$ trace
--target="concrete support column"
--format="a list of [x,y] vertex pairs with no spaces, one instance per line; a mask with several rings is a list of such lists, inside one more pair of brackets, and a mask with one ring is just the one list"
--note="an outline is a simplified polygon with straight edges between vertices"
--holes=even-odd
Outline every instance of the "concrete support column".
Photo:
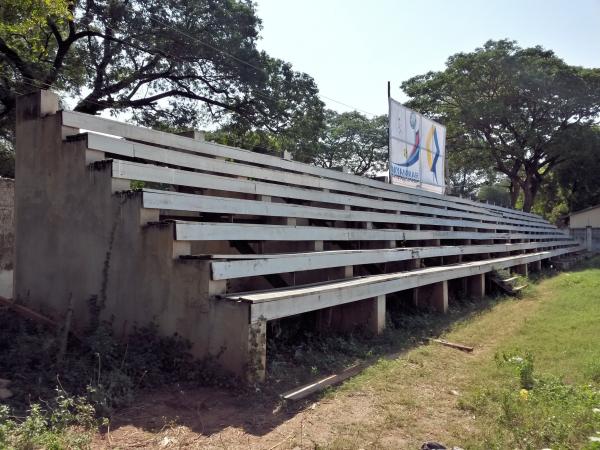
[[[343,307],[345,305],[330,307],[316,311],[316,329],[321,332],[329,331],[335,324],[338,319],[338,314],[336,314],[336,310]],[[354,275],[354,266],[343,266],[343,267],[332,269],[328,269],[333,279],[348,278],[352,278]]]
[[528,269],[527,264],[521,264],[512,267],[512,272],[523,276],[526,277],[528,276]]
[[463,278],[466,282],[466,287],[467,295],[472,298],[480,299],[485,296],[485,282],[486,282],[484,273],[483,274],[475,275]]
[[386,295],[381,295],[376,297],[346,304],[330,308],[332,317],[331,324],[331,329],[340,332],[350,332],[361,327],[373,334],[381,334],[385,328],[386,312]]
[[266,320],[260,320],[253,322],[249,322],[249,304],[237,303],[221,300],[215,300],[213,307],[213,313],[212,332],[210,336],[210,353],[218,357],[218,360],[223,367],[241,378],[250,384],[264,381],[266,374]]
[[434,312],[442,313],[446,313],[448,309],[448,281],[444,281],[419,287],[414,289],[414,296],[415,306],[418,308],[427,309]]
[[377,335],[382,333],[385,329],[386,315],[386,295],[381,295],[369,300],[371,304],[369,318],[367,325],[367,329],[373,333]]
[[586,230],[585,244],[587,252],[591,252],[593,247],[592,244],[592,240],[593,236],[592,231],[592,227],[587,225]]
[[542,269],[542,262],[543,261],[539,260],[528,264],[528,270],[532,272],[540,272]]
[[314,251],[316,252],[320,252],[324,251],[324,242],[321,240],[317,241],[314,241]]

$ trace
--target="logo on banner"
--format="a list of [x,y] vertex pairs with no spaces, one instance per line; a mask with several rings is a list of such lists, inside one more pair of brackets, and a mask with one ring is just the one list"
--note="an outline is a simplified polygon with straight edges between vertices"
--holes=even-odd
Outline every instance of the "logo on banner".
[[390,182],[402,185],[405,181],[407,186],[414,186],[415,182],[420,187],[442,193],[444,192],[445,178],[444,168],[445,152],[445,140],[446,132],[445,127],[404,106],[400,103],[390,98],[389,103],[389,154]]
[[[428,134],[426,141],[426,148],[433,149],[430,151],[426,152],[427,154],[428,165],[430,170],[431,171],[436,182],[438,182],[437,174],[437,164],[439,160],[441,152],[438,140],[437,131],[436,127],[432,126]],[[433,152],[434,147],[436,152]],[[432,140],[433,142],[433,147],[432,146]]]

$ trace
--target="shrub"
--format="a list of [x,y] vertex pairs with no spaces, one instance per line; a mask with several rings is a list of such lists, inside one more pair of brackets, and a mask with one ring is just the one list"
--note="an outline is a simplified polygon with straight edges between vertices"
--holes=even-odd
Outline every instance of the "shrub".
[[31,405],[26,417],[20,421],[11,416],[11,412],[8,406],[0,404],[0,447],[8,449],[26,449],[43,448],[51,450],[69,448],[87,448],[91,440],[95,429],[99,423],[95,417],[95,408],[83,397],[72,397],[59,389],[55,398],[52,402],[48,402],[45,409],[39,404],[35,403]]

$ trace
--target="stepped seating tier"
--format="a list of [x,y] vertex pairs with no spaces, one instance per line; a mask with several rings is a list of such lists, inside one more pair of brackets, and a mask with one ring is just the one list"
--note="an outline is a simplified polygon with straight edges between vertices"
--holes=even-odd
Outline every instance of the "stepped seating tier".
[[[539,269],[543,261],[582,251],[581,246],[561,230],[534,214],[396,185],[301,163],[271,155],[260,154],[79,113],[58,110],[56,97],[45,91],[19,99],[17,111],[17,227],[22,224],[17,265],[16,296],[59,317],[66,310],[69,297],[77,301],[74,310],[80,324],[89,320],[86,299],[101,303],[104,316],[120,331],[154,320],[163,334],[178,333],[191,341],[196,356],[215,356],[224,367],[253,382],[265,377],[267,322],[300,314],[313,313],[316,327],[342,331],[359,325],[377,334],[384,328],[387,301],[409,301],[415,306],[445,312],[456,288],[473,297],[485,294],[485,273],[508,267],[519,273]],[[29,275],[20,267],[35,266],[36,275]]]

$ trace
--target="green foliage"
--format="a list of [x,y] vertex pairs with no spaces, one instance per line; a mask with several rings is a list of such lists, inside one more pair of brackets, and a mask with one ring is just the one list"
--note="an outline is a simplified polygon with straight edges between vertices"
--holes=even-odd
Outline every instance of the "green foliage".
[[43,30],[47,29],[49,20],[56,24],[57,28],[63,28],[69,20],[73,19],[68,0],[4,0],[0,6],[0,39],[3,39],[6,45],[15,49],[24,50],[25,39],[33,54],[37,54],[40,60],[48,54],[48,47],[45,41],[45,34]]
[[497,177],[496,173],[493,169],[493,163],[487,164],[483,162],[481,152],[475,149],[467,148],[462,148],[448,140],[447,147],[447,159],[450,193],[457,196],[470,197],[476,196],[478,189],[487,184],[494,183]]
[[518,387],[509,382],[499,387],[484,388],[459,403],[462,408],[473,412],[477,415],[484,415],[497,419],[497,428],[487,431],[484,443],[468,448],[517,448],[536,449],[549,447],[559,449],[577,448],[600,428],[600,414],[593,411],[600,403],[600,389],[589,384],[577,385],[568,384],[554,376],[547,375],[534,377],[533,362],[532,356],[526,353],[520,357],[518,353],[511,352],[496,357],[500,368],[506,367],[516,372],[519,380]]
[[564,140],[557,143],[564,156],[564,162],[556,169],[556,189],[566,204],[567,209],[571,211],[577,211],[600,203],[600,183],[598,183],[598,175],[600,171],[600,127],[589,128],[585,127],[577,127]]
[[19,375],[10,386],[15,395],[9,402],[18,411],[23,412],[28,408],[30,399],[52,399],[57,381],[61,388],[74,395],[85,397],[101,416],[108,416],[116,409],[128,405],[139,390],[178,382],[202,385],[228,384],[228,379],[219,376],[211,360],[197,361],[191,355],[189,342],[176,335],[168,337],[159,336],[155,324],[135,329],[125,342],[116,338],[110,324],[99,321],[79,339],[72,338],[69,342],[67,353],[62,361],[58,360],[60,334],[45,327],[20,318],[12,313],[3,311],[1,316],[0,339],[0,365],[6,373]]
[[[246,0],[183,0],[147,1],[77,0],[66,2],[62,0],[9,0],[0,18],[0,134],[11,140],[16,94],[31,91],[37,87],[55,90],[76,101],[75,110],[90,113],[106,110],[116,113],[128,113],[136,122],[150,126],[176,128],[198,128],[198,123],[213,122],[276,134],[287,133],[291,138],[322,122],[323,106],[314,80],[307,74],[294,71],[290,64],[272,57],[257,48],[261,23],[257,16],[254,3]],[[35,33],[17,33],[15,27],[36,28]]]
[[5,405],[0,405],[0,446],[4,449],[27,449],[42,448],[52,450],[58,450],[68,448],[77,449],[88,448],[96,428],[103,422],[96,419],[94,407],[83,397],[73,397],[58,389],[56,396],[51,402],[46,402],[46,409],[37,403],[32,404],[27,412],[27,416],[23,420],[19,420],[11,416],[10,408]]
[[137,180],[132,180],[130,183],[130,189],[133,190],[141,190],[145,188],[146,186],[146,182]]
[[534,365],[533,362],[533,357],[529,352],[525,352],[522,357],[519,352],[510,352],[495,356],[497,363],[501,366],[508,366],[514,368],[519,377],[521,389],[532,389],[535,383],[533,376]]
[[359,175],[373,175],[386,169],[388,162],[388,138],[387,129],[388,125],[387,116],[378,116],[370,119],[358,112],[338,113],[329,109],[326,113],[326,127],[318,151],[315,156],[314,163],[323,167],[330,168],[346,167],[352,173]]
[[507,207],[511,206],[511,202],[509,188],[505,184],[501,183],[497,183],[490,185],[485,185],[479,188],[477,195],[477,200],[483,202],[488,202]]
[[600,405],[600,349],[597,345],[599,334],[597,325],[600,315],[598,307],[600,281],[600,258],[587,260],[576,272],[568,272],[544,281],[544,302],[533,316],[528,319],[518,333],[504,345],[511,350],[498,352],[488,371],[483,371],[470,393],[460,400],[460,407],[473,413],[482,432],[462,444],[466,448],[518,448],[529,449],[550,448],[554,449],[595,448],[588,438],[600,431],[600,413],[594,412]]
[[587,126],[595,120],[600,110],[600,69],[588,69],[568,65],[551,51],[539,47],[521,48],[513,40],[487,41],[483,47],[469,53],[458,53],[449,58],[444,71],[432,72],[409,79],[401,85],[411,99],[408,105],[446,124],[448,129],[448,155],[463,154],[463,159],[472,158],[481,172],[491,168],[509,177],[511,193],[511,203],[515,205],[520,191],[523,191],[523,207],[527,212],[531,209],[540,186],[552,169],[562,161],[564,155],[555,144],[577,126]]
[[375,336],[363,329],[358,329],[350,333],[342,333],[335,331],[314,331],[311,326],[315,324],[307,317],[308,322],[294,319],[285,319],[280,323],[276,321],[271,323],[267,335],[269,339],[267,347],[268,375],[273,380],[299,383],[314,379],[315,375],[330,374],[358,363],[371,360],[412,347],[417,343],[447,331],[452,327],[493,304],[497,301],[491,298],[474,302],[467,299],[455,299],[447,315],[430,314],[425,312],[388,309],[386,320],[386,327],[382,334]]
[[591,127],[584,127],[578,126],[571,129],[560,139],[553,144],[561,155],[561,163],[546,177],[534,204],[533,211],[542,215],[552,222],[557,223],[562,221],[570,212],[580,210],[600,203],[600,185],[597,181],[597,175],[600,170],[600,130],[597,126]]
[[207,139],[222,144],[235,146],[259,152],[282,155],[284,150],[291,152],[294,160],[311,163],[328,168],[346,168],[352,173],[360,175],[373,175],[386,169],[388,161],[388,153],[387,116],[380,116],[370,119],[358,112],[338,113],[328,109],[324,115],[312,115],[289,130],[280,133],[250,129],[236,125],[225,126],[218,130],[207,134]]
[[11,144],[0,136],[0,177],[14,178],[15,172],[15,163],[14,152]]

